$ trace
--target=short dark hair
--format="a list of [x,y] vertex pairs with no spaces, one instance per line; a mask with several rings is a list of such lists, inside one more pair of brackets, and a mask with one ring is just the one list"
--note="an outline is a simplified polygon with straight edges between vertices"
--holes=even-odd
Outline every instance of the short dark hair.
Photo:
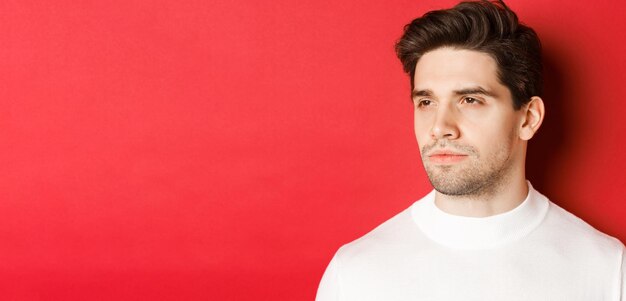
[[450,9],[431,11],[416,19],[404,27],[404,34],[395,45],[396,53],[403,65],[404,71],[410,74],[411,88],[414,89],[414,78],[416,65],[421,56],[430,51],[443,47],[450,47],[478,51],[488,54],[496,61],[498,68],[498,76],[501,83],[508,87],[512,95],[514,109],[519,109],[530,100],[531,96],[540,96],[542,91],[542,78],[541,45],[537,35],[533,29],[518,22],[517,15],[501,1],[493,2],[484,0],[473,2],[462,2]]

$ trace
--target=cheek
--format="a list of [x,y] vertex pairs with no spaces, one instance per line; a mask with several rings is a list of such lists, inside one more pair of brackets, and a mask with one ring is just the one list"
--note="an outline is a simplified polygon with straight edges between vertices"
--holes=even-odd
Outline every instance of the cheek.
[[418,120],[416,115],[414,122],[414,132],[418,145],[421,151],[421,148],[429,143],[431,139],[431,135],[430,134],[431,128],[430,124],[423,119],[419,119]]
[[468,108],[465,110],[459,110],[467,130],[465,132],[466,135],[473,135],[475,139],[494,140],[490,142],[497,143],[495,142],[505,143],[511,140],[511,136],[516,132],[517,117],[513,111],[512,107],[505,107],[502,105],[498,106],[482,107]]
[[414,110],[414,128],[416,135],[420,135],[420,134],[428,136],[436,115],[432,112],[426,111],[422,111]]
[[497,157],[510,152],[513,147],[513,142],[515,135],[515,130],[510,123],[494,123],[490,124],[482,124],[473,128],[472,130],[465,130],[465,137],[470,144],[478,149],[479,153],[487,158],[492,157]]

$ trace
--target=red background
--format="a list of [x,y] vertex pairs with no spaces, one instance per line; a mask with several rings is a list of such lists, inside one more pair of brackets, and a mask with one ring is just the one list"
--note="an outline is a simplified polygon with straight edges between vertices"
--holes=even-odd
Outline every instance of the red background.
[[[422,169],[412,131],[412,108],[409,101],[409,83],[393,53],[394,42],[401,34],[402,26],[427,10],[451,6],[454,1],[243,1],[0,1],[0,9],[0,235],[0,297],[4,300],[312,300],[325,266],[339,246],[358,237],[406,207],[431,189]],[[539,136],[532,140],[528,175],[534,185],[556,202],[605,232],[626,241],[624,170],[626,40],[625,4],[614,1],[509,1],[509,5],[540,34],[545,48],[547,118]]]

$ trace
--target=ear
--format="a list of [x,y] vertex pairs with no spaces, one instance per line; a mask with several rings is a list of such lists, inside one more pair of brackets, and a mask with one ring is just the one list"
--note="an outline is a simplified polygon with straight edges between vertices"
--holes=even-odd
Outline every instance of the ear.
[[521,108],[523,114],[519,131],[519,137],[523,140],[530,140],[538,130],[542,123],[545,113],[544,104],[541,98],[537,96],[533,96],[528,103]]

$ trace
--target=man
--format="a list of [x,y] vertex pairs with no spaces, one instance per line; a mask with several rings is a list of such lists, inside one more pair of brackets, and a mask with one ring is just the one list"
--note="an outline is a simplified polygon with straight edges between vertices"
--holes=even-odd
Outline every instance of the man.
[[427,175],[435,190],[363,237],[340,248],[329,265],[321,281],[317,296],[318,301],[341,300],[556,300],[571,301],[626,300],[624,289],[624,245],[616,239],[603,234],[550,201],[534,189],[525,178],[525,160],[527,143],[538,130],[544,117],[544,105],[541,97],[541,65],[539,40],[531,28],[518,23],[517,16],[505,4],[483,1],[461,3],[451,9],[430,12],[410,23],[396,46],[397,53],[411,79],[416,136]]

